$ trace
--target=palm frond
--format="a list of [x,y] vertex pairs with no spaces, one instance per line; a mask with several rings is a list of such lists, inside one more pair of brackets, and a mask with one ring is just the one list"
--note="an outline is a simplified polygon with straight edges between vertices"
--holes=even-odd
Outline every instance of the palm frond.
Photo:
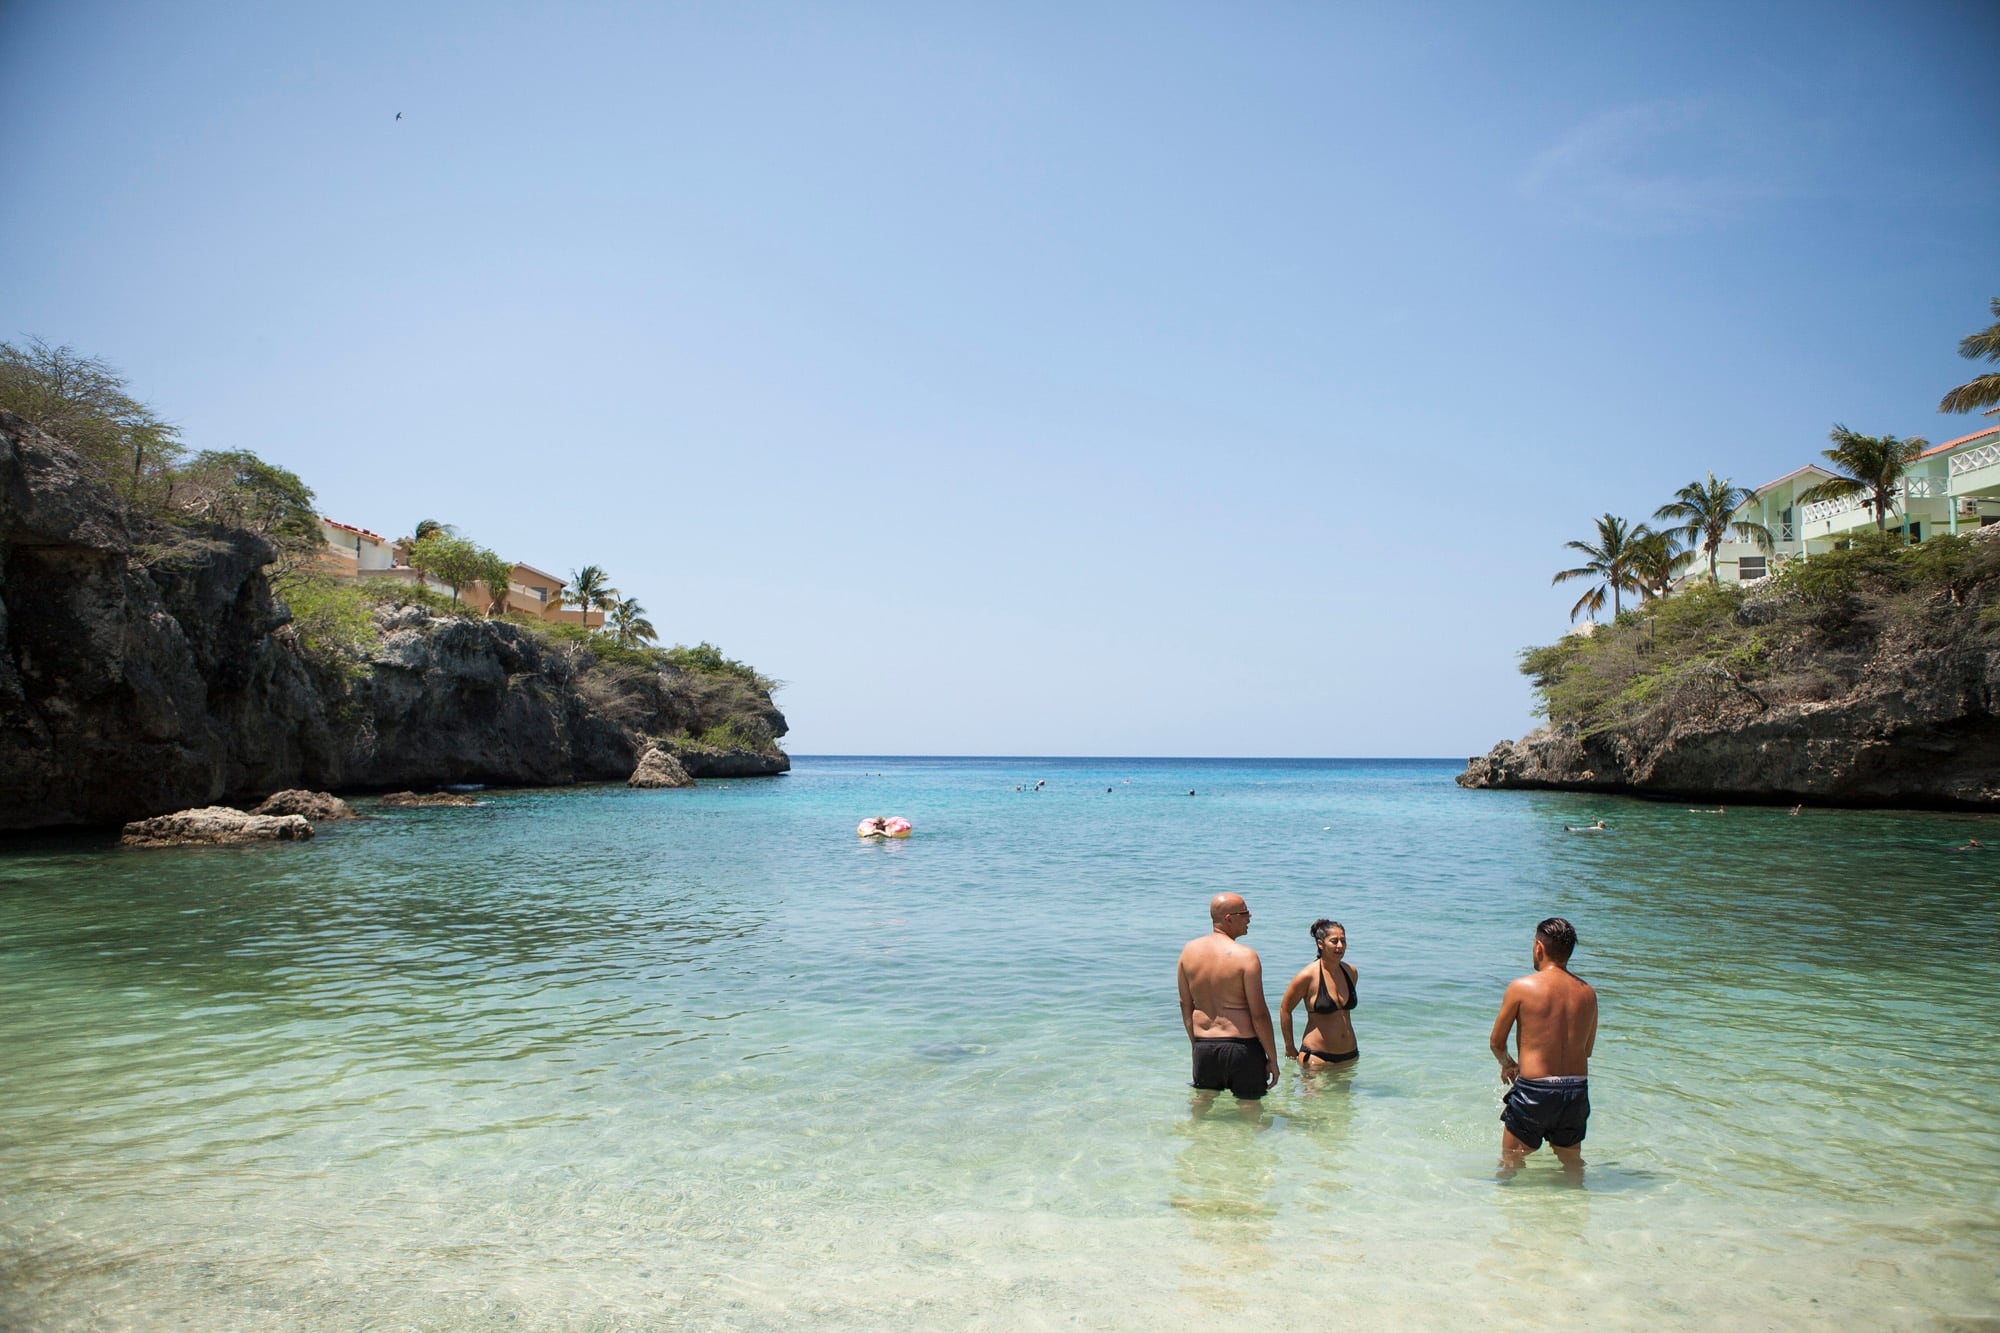
[[1947,392],[1938,407],[1939,412],[1966,413],[2000,403],[2000,373],[1987,373]]

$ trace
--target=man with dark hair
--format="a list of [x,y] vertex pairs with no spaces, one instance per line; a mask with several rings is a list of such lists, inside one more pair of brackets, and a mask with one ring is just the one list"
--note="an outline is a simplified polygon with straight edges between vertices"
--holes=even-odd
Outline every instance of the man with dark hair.
[[1239,941],[1249,929],[1251,914],[1241,896],[1222,892],[1210,899],[1211,932],[1188,943],[1181,952],[1178,969],[1178,986],[1183,1022],[1192,1046],[1194,1088],[1211,1091],[1230,1090],[1244,1103],[1260,1099],[1277,1082],[1278,1069],[1272,1023],[1263,989],[1260,959],[1254,950]]
[[[1583,1166],[1580,1150],[1589,1113],[1587,1074],[1597,1026],[1597,997],[1592,987],[1569,971],[1567,965],[1577,941],[1576,930],[1566,919],[1552,916],[1537,925],[1532,950],[1534,973],[1509,983],[1489,1041],[1504,1083],[1510,1085],[1502,1107],[1502,1169],[1510,1175],[1546,1139],[1565,1169],[1576,1173]],[[1518,1061],[1508,1053],[1509,1035],[1518,1024]]]

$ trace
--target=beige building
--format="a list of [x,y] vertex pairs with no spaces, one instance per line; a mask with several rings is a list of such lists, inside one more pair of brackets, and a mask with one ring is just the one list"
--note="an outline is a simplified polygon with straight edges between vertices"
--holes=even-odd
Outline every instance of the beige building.
[[[380,534],[321,516],[318,523],[326,545],[321,564],[334,577],[358,579],[393,579],[421,585],[449,597],[453,593],[449,585],[410,567],[401,544]],[[511,570],[505,608],[508,612],[546,621],[602,627],[605,617],[601,611],[583,612],[560,604],[566,581],[523,563],[516,563]],[[489,608],[495,600],[483,582],[475,582],[460,591],[461,600],[474,607]]]

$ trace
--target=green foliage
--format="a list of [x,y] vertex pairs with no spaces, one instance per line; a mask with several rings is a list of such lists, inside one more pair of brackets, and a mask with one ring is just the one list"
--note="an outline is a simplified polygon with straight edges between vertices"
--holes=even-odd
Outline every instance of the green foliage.
[[716,749],[759,750],[769,749],[775,742],[768,728],[758,719],[743,717],[733,717],[703,731],[700,735],[692,738],[695,744]]
[[454,601],[459,600],[464,589],[474,582],[485,582],[489,591],[497,587],[503,599],[512,567],[490,550],[440,527],[413,541],[408,548],[407,560],[411,567],[451,586]]
[[590,564],[572,572],[567,583],[557,596],[556,605],[577,608],[583,615],[579,618],[586,621],[590,610],[608,613],[616,607],[620,594],[609,582],[608,575],[598,566]]
[[1835,447],[1821,452],[1837,475],[1796,494],[1797,502],[1801,504],[1861,495],[1874,516],[1878,530],[1884,529],[1898,487],[1912,462],[1929,446],[1921,436],[1903,441],[1892,435],[1873,437],[1862,435],[1836,423],[1828,436]]
[[725,657],[719,648],[705,641],[694,647],[678,645],[663,651],[665,664],[686,672],[733,676],[757,689],[768,692],[781,688],[781,683],[764,675],[741,661]]
[[178,430],[128,394],[123,377],[103,359],[85,356],[66,346],[52,347],[33,337],[22,347],[0,341],[0,407],[14,412],[73,448],[94,478],[119,492],[130,503],[150,510],[164,505],[175,465],[184,453]]
[[619,647],[631,648],[658,640],[658,633],[646,616],[645,609],[636,598],[621,598],[610,612],[608,624]]
[[209,522],[255,532],[278,546],[284,564],[298,564],[317,554],[324,544],[318,525],[313,492],[295,473],[264,461],[249,451],[202,451],[173,479],[171,505],[180,513]]
[[372,616],[376,603],[365,592],[366,585],[338,581],[320,573],[282,572],[273,582],[273,591],[290,609],[301,647],[313,664],[323,670],[352,679],[366,672],[365,657],[381,642]]
[[1882,636],[1966,633],[2000,629],[2000,542],[1943,536],[1909,547],[1899,535],[1863,531],[1843,549],[1790,561],[1766,591],[1751,597],[1738,586],[1698,581],[1586,634],[1522,652],[1520,669],[1534,681],[1538,713],[1588,734],[1616,727],[1665,725],[1702,712],[1733,708],[1763,710],[1785,699],[1822,698],[1844,671],[1856,670]]
[[364,600],[375,607],[420,607],[433,615],[468,618],[476,614],[472,609],[418,582],[386,578],[369,578],[352,585]]
[[1652,545],[1653,531],[1644,524],[1633,526],[1623,519],[1608,513],[1595,520],[1598,539],[1596,543],[1571,540],[1565,546],[1588,557],[1584,565],[1555,573],[1551,585],[1577,579],[1588,580],[1591,585],[1571,609],[1570,619],[1587,610],[1594,616],[1610,596],[1615,617],[1622,608],[1622,592],[1643,590],[1647,586],[1640,567],[1653,568],[1660,554]]
[[1762,524],[1733,518],[1738,509],[1759,499],[1755,489],[1734,486],[1732,478],[1718,480],[1711,471],[1704,482],[1696,479],[1679,489],[1674,500],[1658,509],[1654,518],[1678,524],[1668,532],[1673,538],[1699,548],[1706,557],[1711,581],[1716,577],[1716,562],[1720,544],[1732,532],[1739,541],[1754,542],[1763,550],[1771,551],[1773,542],[1770,532]]
[[[1985,373],[1948,392],[1940,403],[1938,411],[1957,413],[1968,412],[2000,404],[2000,374]],[[1995,322],[1984,329],[1966,336],[1960,343],[1959,354],[1966,359],[2000,363],[2000,298],[1992,298],[1990,306]]]
[[481,548],[474,580],[486,589],[487,611],[489,615],[502,615],[506,614],[513,565],[489,549]]

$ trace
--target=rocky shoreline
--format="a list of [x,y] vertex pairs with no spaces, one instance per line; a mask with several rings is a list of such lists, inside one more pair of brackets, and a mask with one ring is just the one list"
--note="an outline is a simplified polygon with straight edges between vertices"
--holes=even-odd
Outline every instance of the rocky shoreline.
[[[460,784],[543,786],[627,780],[650,745],[663,746],[690,778],[772,775],[790,768],[776,741],[787,729],[767,690],[735,691],[727,698],[672,669],[599,671],[589,652],[549,643],[520,625],[399,607],[376,613],[377,644],[347,671],[331,674],[307,656],[265,574],[277,552],[259,536],[226,528],[171,526],[132,513],[110,491],[88,479],[68,449],[11,414],[0,412],[0,770],[0,830],[112,825],[208,806],[251,806],[282,790],[368,794]],[[765,748],[719,748],[688,739],[731,724],[775,740]]]
[[[1823,562],[1815,582],[1774,580],[1739,594],[1707,593],[1716,613],[1677,644],[1639,622],[1599,630],[1628,640],[1533,650],[1525,666],[1549,708],[1552,724],[1472,758],[1457,783],[1471,789],[1540,789],[1728,802],[2000,811],[2000,525],[1964,538],[1949,567],[1950,548],[1899,555],[1855,555],[1852,586],[1827,578],[1841,571]],[[1592,670],[1609,679],[1596,695],[1570,688]],[[1612,668],[1621,652],[1639,665]],[[1661,613],[1694,621],[1683,607]]]

